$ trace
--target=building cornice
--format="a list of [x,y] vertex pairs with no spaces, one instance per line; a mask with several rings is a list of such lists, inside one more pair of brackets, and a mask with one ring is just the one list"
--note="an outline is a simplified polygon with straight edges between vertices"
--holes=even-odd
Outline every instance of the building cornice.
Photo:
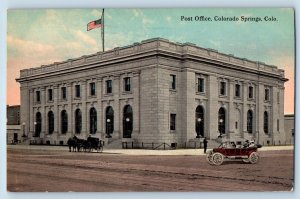
[[288,81],[284,76],[284,71],[273,66],[260,62],[256,62],[243,58],[238,58],[231,55],[224,54],[212,49],[207,49],[199,47],[191,43],[186,43],[182,44],[178,43],[174,43],[164,39],[158,38],[154,39],[146,40],[140,43],[136,43],[128,46],[115,48],[105,52],[100,52],[61,62],[57,62],[39,67],[21,70],[20,78],[17,79],[18,82],[24,82],[36,79],[37,78],[41,78],[67,74],[87,70],[109,66],[115,64],[139,60],[150,57],[166,57],[176,59],[183,62],[192,61],[204,63],[216,66],[222,68],[230,69],[248,72],[263,76],[267,76],[273,78],[277,78],[283,81]]

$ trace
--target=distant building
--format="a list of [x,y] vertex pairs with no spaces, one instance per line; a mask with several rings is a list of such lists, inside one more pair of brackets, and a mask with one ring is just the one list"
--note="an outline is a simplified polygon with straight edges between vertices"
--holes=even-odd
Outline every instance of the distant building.
[[12,106],[7,106],[7,144],[15,144],[20,142],[22,137],[20,121],[20,105],[16,105]]
[[289,115],[284,115],[284,126],[286,137],[286,144],[290,144],[294,145],[295,131],[295,121],[294,114],[287,114]]
[[284,71],[274,66],[222,53],[215,50],[202,48],[190,43],[174,43],[167,40],[158,38],[143,41],[132,45],[90,55],[29,69],[21,70],[20,77],[16,80],[20,83],[21,97],[21,122],[27,135],[38,142],[54,144],[66,142],[68,138],[75,135],[84,139],[90,135],[108,140],[119,140],[140,143],[176,143],[180,147],[194,140],[200,140],[206,137],[211,140],[216,139],[221,135],[231,140],[254,139],[263,145],[282,144],[286,142],[284,127],[284,84],[287,80],[284,75]]
[[20,125],[20,105],[16,105],[12,106],[7,105],[7,125]]

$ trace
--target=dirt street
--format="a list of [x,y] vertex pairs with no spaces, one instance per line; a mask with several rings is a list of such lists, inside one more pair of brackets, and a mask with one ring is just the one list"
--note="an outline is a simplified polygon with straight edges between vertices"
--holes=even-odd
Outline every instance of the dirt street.
[[261,158],[259,163],[255,165],[247,164],[240,161],[226,161],[220,166],[211,166],[206,161],[205,156],[195,155],[174,155],[170,156],[136,155],[128,155],[116,154],[107,152],[99,153],[70,152],[66,151],[44,150],[28,150],[14,149],[10,148],[7,152],[7,187],[8,191],[21,192],[42,192],[46,191],[53,192],[63,192],[67,191],[82,192],[90,191],[94,192],[133,191],[173,191],[171,192],[181,191],[288,191],[292,189],[294,180],[293,161],[293,150],[273,151],[264,151],[260,152]]

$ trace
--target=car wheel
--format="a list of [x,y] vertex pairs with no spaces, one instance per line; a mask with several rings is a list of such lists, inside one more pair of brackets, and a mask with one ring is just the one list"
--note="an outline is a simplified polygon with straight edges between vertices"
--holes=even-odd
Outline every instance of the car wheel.
[[249,163],[249,159],[243,159],[243,162],[248,163]]
[[209,151],[206,157],[206,161],[207,160],[209,164],[213,165],[214,164],[212,160],[213,152],[214,151]]
[[257,163],[259,160],[259,154],[256,152],[252,152],[249,156],[249,162],[253,164]]
[[221,165],[222,164],[224,159],[224,155],[220,153],[216,152],[218,153],[214,153],[212,156],[212,160],[215,165]]

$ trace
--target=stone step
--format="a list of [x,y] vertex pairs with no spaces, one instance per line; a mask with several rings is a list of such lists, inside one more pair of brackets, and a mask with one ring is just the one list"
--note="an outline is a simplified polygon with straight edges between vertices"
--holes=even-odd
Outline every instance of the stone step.
[[104,150],[105,148],[110,149],[121,149],[122,147],[122,139],[118,138],[119,139],[115,138],[106,138],[105,141]]

